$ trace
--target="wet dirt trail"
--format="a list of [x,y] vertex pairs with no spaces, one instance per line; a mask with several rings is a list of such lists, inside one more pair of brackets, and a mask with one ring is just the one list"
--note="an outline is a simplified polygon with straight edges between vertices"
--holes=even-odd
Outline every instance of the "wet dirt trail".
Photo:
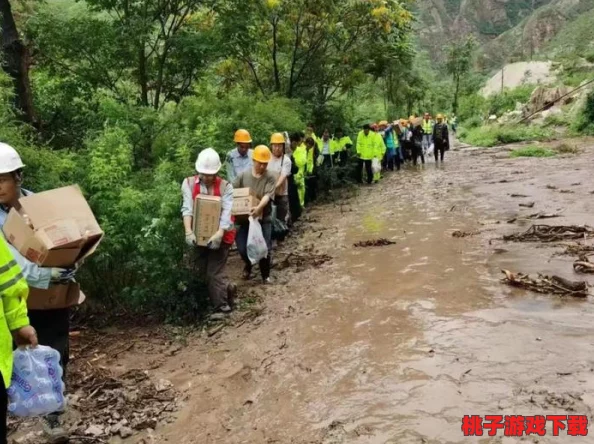
[[[574,280],[588,279],[573,273],[571,256],[554,255],[564,249],[557,244],[515,243],[501,241],[501,235],[523,231],[532,223],[521,218],[537,212],[562,212],[561,217],[539,222],[552,224],[594,224],[593,174],[594,144],[585,140],[582,154],[543,159],[510,159],[507,149],[450,151],[444,165],[436,166],[432,159],[424,166],[390,174],[378,185],[363,187],[357,197],[337,205],[320,206],[307,214],[310,222],[297,240],[291,240],[299,250],[330,254],[334,260],[314,268],[277,271],[278,284],[266,289],[261,309],[250,320],[227,328],[210,338],[190,338],[189,346],[154,372],[171,381],[182,394],[184,403],[174,422],[161,426],[149,437],[153,442],[190,443],[414,443],[521,442],[513,438],[464,437],[460,428],[463,415],[586,415],[591,419],[594,406],[594,306],[590,298],[582,300],[535,294],[501,284],[501,268],[528,273],[554,274]],[[594,437],[550,436],[550,422],[547,436],[522,438],[527,442],[594,442]],[[352,243],[383,237],[397,243],[378,248],[354,248]],[[461,238],[451,236],[456,229],[475,234]],[[255,283],[243,292],[261,292]],[[532,209],[518,206],[534,202]]]

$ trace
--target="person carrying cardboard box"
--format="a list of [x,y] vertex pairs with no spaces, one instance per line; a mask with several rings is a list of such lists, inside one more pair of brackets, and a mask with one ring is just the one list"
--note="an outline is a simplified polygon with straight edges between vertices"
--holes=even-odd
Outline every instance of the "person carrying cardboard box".
[[[228,182],[220,178],[217,174],[221,168],[221,162],[218,154],[213,148],[207,148],[200,152],[197,158],[195,166],[198,175],[186,178],[182,184],[181,190],[183,198],[182,213],[186,242],[192,249],[192,259],[200,274],[206,281],[210,299],[215,310],[224,313],[230,313],[237,290],[235,285],[228,282],[225,274],[225,270],[230,248],[235,239],[235,231],[231,212],[233,205],[233,186]],[[214,202],[213,197],[220,199],[219,209],[215,222],[209,222],[210,212],[200,215],[201,198],[206,198],[205,208]],[[200,230],[210,231],[206,234]]]
[[[237,188],[250,188],[251,193],[259,200],[259,204],[252,209],[251,216],[256,219],[261,219],[262,232],[268,248],[268,253],[267,257],[259,261],[259,265],[262,279],[264,283],[271,283],[270,276],[272,241],[272,222],[271,218],[272,210],[272,203],[276,194],[277,184],[277,179],[274,174],[270,173],[267,168],[272,156],[270,149],[264,145],[260,145],[255,148],[253,155],[253,166],[251,170],[245,171],[237,177],[232,185]],[[247,253],[247,245],[249,229],[249,221],[243,221],[239,226],[237,237],[237,248],[245,264],[244,273],[244,278],[249,279],[251,275],[252,265]]]
[[[40,344],[49,346],[57,350],[60,354],[65,380],[67,366],[69,359],[69,327],[70,309],[68,307],[48,310],[29,310],[29,319],[31,324],[36,330]],[[24,164],[16,150],[7,144],[0,143],[0,227],[4,226],[11,208],[20,209],[19,198],[33,194],[33,193],[22,188]],[[68,281],[74,276],[75,268],[68,269],[53,267],[41,267],[26,258],[12,245],[8,244],[9,249],[20,268],[28,286],[36,289],[47,290],[51,283]],[[48,441],[52,443],[68,442],[69,435],[61,426],[59,420],[60,411],[43,418],[43,428]]]

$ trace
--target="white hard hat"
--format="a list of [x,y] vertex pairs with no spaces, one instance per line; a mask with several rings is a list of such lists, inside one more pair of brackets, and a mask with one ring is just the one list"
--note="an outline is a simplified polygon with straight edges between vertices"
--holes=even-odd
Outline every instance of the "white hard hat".
[[16,171],[23,168],[25,166],[16,150],[14,148],[7,144],[0,142],[0,174],[8,173]]
[[221,163],[219,155],[213,148],[206,148],[199,153],[196,162],[195,166],[198,173],[206,174],[210,175],[217,174],[221,167]]

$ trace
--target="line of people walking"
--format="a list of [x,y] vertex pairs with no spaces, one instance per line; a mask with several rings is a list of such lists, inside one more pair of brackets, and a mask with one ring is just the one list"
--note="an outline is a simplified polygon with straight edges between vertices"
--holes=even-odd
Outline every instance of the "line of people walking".
[[[249,188],[251,193],[259,202],[251,211],[250,216],[259,221],[268,252],[267,256],[257,263],[263,285],[274,283],[271,274],[273,246],[273,238],[281,242],[294,222],[299,219],[305,207],[317,199],[319,174],[320,170],[349,166],[349,158],[356,158],[356,180],[363,184],[363,170],[365,170],[367,183],[379,182],[382,171],[400,170],[407,161],[412,164],[425,163],[425,156],[433,150],[435,161],[444,161],[444,154],[449,148],[448,126],[443,115],[438,114],[435,123],[428,113],[421,119],[414,116],[389,123],[385,121],[364,125],[355,142],[339,128],[335,128],[333,137],[327,128],[319,138],[311,124],[304,131],[291,134],[278,132],[270,135],[269,146],[262,144],[252,148],[253,141],[248,129],[238,129],[234,135],[235,148],[228,152],[225,159],[225,178],[220,174],[223,167],[219,154],[212,148],[203,149],[198,155],[195,165],[196,174],[185,179],[181,185],[182,201],[182,215],[186,241],[190,250],[191,263],[198,276],[206,281],[211,302],[215,311],[225,314],[232,312],[237,290],[237,286],[229,281],[226,274],[226,265],[231,247],[235,244],[244,264],[243,279],[252,279],[254,266],[249,257],[248,250],[250,223],[246,218],[235,222],[232,213],[235,188]],[[209,240],[206,246],[198,246],[193,227],[194,202],[199,193],[221,197],[221,211],[218,230]]]

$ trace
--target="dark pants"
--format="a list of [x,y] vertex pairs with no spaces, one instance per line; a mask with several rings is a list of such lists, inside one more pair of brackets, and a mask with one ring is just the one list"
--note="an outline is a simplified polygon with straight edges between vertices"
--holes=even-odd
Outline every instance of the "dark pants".
[[289,212],[289,196],[276,196],[274,202],[276,206],[276,215],[277,219],[285,223],[287,222],[287,216]]
[[195,266],[200,277],[205,280],[208,290],[210,300],[215,310],[223,306],[232,302],[228,300],[228,282],[225,270],[230,248],[230,244],[221,243],[220,249],[215,250],[204,247],[195,247],[193,252],[195,256]]
[[438,155],[440,156],[442,163],[444,160],[444,154],[446,150],[446,145],[445,143],[436,141],[434,145],[434,156],[436,163],[438,160]]
[[326,167],[329,168],[333,166],[333,162],[332,155],[328,154],[324,154],[326,155],[323,155],[323,160],[322,167]]
[[7,417],[8,397],[7,392],[2,375],[0,373],[0,444],[7,444]]
[[306,177],[306,184],[305,205],[309,204],[315,201],[317,197],[317,192],[318,180],[317,176],[314,175]]
[[348,153],[346,149],[342,151],[341,150],[338,154],[337,152],[337,162],[338,160],[339,165],[343,167],[347,165],[348,157]]
[[421,158],[422,164],[425,164],[424,154],[423,152],[422,145],[420,144],[416,144],[416,142],[413,146],[413,154],[412,152],[413,160],[413,165],[417,165],[419,156]]
[[[37,332],[39,344],[51,347],[59,352],[60,356],[60,364],[63,370],[63,380],[66,384],[67,367],[69,360],[69,332],[70,310],[68,307],[63,309],[45,310],[29,310],[28,313],[30,324]],[[54,416],[57,418],[61,412],[56,412],[47,416]]]
[[363,168],[364,166],[366,171],[367,177],[367,184],[371,184],[373,181],[372,160],[368,160],[358,159],[357,177],[358,183],[363,183]]
[[[265,280],[270,276],[272,243],[272,225],[270,221],[263,222],[261,221],[262,230],[268,249],[268,257],[260,260],[259,265],[262,279]],[[249,224],[244,224],[239,226],[239,228],[237,232],[236,243],[238,251],[244,262],[246,270],[251,271],[252,265],[247,254],[247,242],[249,230]]]

